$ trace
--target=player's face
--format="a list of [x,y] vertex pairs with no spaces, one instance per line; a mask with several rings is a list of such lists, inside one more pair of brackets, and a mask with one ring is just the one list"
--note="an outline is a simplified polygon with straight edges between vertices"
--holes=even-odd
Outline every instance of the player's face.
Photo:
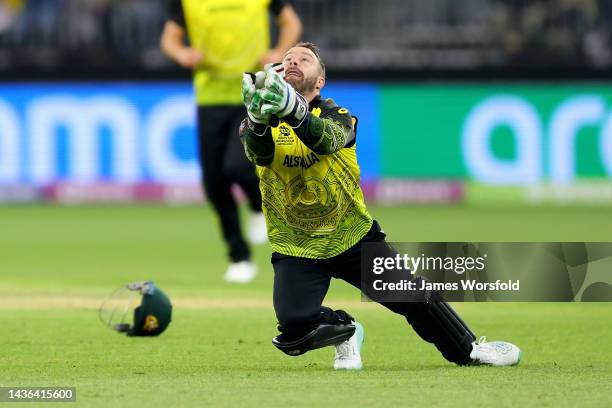
[[310,49],[302,47],[292,47],[285,55],[283,61],[285,72],[285,80],[299,92],[303,94],[311,92],[316,88],[320,89],[325,81],[321,75],[318,59]]

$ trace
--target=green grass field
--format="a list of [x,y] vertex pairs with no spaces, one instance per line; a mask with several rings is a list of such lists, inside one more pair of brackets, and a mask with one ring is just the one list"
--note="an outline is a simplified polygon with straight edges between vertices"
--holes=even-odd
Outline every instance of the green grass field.
[[[332,283],[328,305],[346,308],[366,325],[363,372],[333,372],[333,348],[318,350],[293,359],[280,353],[269,342],[276,333],[271,298],[272,274],[267,246],[255,248],[255,258],[261,271],[254,283],[243,286],[227,285],[222,280],[225,267],[224,247],[219,241],[216,223],[209,208],[148,206],[104,207],[8,206],[0,209],[0,386],[76,386],[78,402],[58,405],[81,406],[310,406],[509,406],[612,406],[612,304],[508,303],[470,303],[454,305],[478,335],[513,341],[523,349],[524,359],[517,368],[455,367],[441,358],[432,346],[419,340],[403,319],[372,303],[361,303],[359,293],[341,281]],[[381,222],[391,241],[612,241],[612,211],[608,208],[434,207],[371,207],[372,214]],[[99,323],[96,308],[110,291],[125,282],[152,278],[171,296],[175,307],[172,325],[160,338],[128,338],[112,332]]]

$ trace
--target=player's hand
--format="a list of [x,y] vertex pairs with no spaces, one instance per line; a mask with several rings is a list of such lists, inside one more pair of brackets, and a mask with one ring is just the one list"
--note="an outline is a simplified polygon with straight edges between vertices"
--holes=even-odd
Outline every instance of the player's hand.
[[270,49],[261,57],[260,62],[261,66],[265,66],[269,64],[279,63],[283,58],[284,54],[280,51],[276,49]]
[[299,126],[306,115],[308,111],[308,105],[303,96],[296,92],[292,86],[285,81],[281,74],[272,69],[266,70],[266,78],[263,89],[261,91],[261,96],[264,102],[261,108],[262,114],[273,114],[281,118],[286,118],[286,120],[291,126],[295,127]]
[[243,74],[242,87],[242,96],[243,102],[247,107],[251,102],[252,98],[255,93],[257,89],[263,88],[265,79],[265,74],[263,71],[259,71],[254,73],[247,72]]
[[266,73],[266,79],[264,84],[264,88],[261,93],[265,102],[262,108],[262,113],[271,114],[276,114],[280,117],[284,117],[290,112],[289,109],[295,103],[296,93],[292,86],[289,85],[280,74],[276,73],[274,70],[268,69]]
[[203,57],[202,53],[198,50],[194,48],[190,47],[184,47],[179,50],[176,55],[176,62],[180,65],[185,68],[192,69],[194,68],[203,61]]
[[265,74],[262,70],[254,74],[252,73],[244,73],[242,83],[242,94],[243,102],[247,110],[247,115],[252,122],[262,124],[268,124],[271,114],[266,114],[261,112],[261,107],[263,103],[263,100],[261,96],[261,89],[263,86]]

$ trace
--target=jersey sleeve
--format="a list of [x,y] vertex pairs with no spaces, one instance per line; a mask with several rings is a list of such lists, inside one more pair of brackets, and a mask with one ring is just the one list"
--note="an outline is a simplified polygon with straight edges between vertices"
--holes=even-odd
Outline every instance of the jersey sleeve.
[[353,117],[347,109],[337,106],[332,99],[326,99],[321,106],[321,114],[317,117],[310,112],[300,126],[294,130],[302,142],[317,154],[330,154],[335,152],[348,145],[353,141],[355,136],[353,124]]
[[239,131],[239,136],[244,148],[245,154],[249,161],[259,166],[267,166],[272,162],[274,157],[275,147],[270,127],[265,125],[252,124],[247,117],[241,123]]
[[169,0],[169,20],[173,21],[178,25],[184,28],[186,27],[185,21],[184,12],[181,0]]

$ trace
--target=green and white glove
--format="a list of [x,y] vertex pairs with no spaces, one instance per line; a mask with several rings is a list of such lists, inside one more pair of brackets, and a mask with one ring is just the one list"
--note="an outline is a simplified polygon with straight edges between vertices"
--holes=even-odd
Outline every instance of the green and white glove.
[[287,83],[279,73],[272,69],[266,70],[266,77],[264,87],[261,91],[261,98],[265,101],[261,107],[261,113],[266,114],[275,115],[282,119],[294,128],[299,127],[308,113],[308,104],[302,95],[296,92],[291,85]]
[[[284,65],[281,63],[269,63],[264,66],[264,74],[271,70],[273,70],[277,73],[284,79],[285,75],[284,69]],[[277,115],[273,114],[270,119],[269,126],[273,127],[277,127],[280,123],[279,119]],[[258,89],[264,87],[265,75],[264,77],[261,86],[256,85]]]
[[247,114],[250,120],[254,123],[264,125],[268,124],[271,114],[263,113],[261,111],[261,107],[263,102],[259,88],[263,88],[265,78],[265,74],[262,70],[254,74],[248,72],[243,74],[242,87],[242,94],[243,102],[247,110]]

